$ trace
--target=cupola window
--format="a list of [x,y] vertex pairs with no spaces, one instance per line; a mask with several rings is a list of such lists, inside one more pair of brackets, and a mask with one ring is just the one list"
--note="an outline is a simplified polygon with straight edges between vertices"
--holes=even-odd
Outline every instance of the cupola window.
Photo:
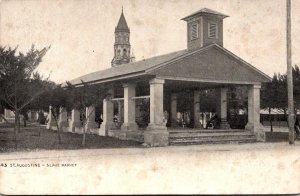
[[215,23],[210,23],[212,22],[208,23],[208,37],[211,38],[217,38],[217,31],[218,33],[217,24]]
[[191,23],[191,30],[190,28],[191,34],[191,38],[190,36],[191,40],[194,40],[198,38],[198,24],[197,23],[193,23],[192,25]]

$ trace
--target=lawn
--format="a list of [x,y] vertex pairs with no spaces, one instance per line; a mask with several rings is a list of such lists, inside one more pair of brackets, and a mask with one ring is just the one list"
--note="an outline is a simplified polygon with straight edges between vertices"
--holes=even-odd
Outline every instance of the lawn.
[[44,127],[41,128],[41,136],[39,136],[38,127],[33,125],[29,125],[28,127],[22,127],[18,135],[18,144],[17,149],[15,145],[14,135],[14,131],[12,126],[0,126],[0,152],[26,151],[45,150],[70,149],[87,149],[110,148],[116,148],[137,147],[141,147],[141,143],[133,141],[129,141],[121,140],[114,138],[110,137],[106,137],[93,134],[86,134],[86,146],[83,148],[81,144],[82,140],[82,134],[71,133],[65,132],[61,134],[62,140],[60,144],[58,142],[58,138],[57,131],[48,130]]

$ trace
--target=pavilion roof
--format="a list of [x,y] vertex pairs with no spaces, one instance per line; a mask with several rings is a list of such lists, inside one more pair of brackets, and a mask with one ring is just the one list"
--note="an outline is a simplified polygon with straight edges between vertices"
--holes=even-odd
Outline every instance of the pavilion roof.
[[183,50],[142,60],[95,72],[82,76],[70,81],[71,84],[80,85],[82,81],[89,83],[100,83],[118,80],[127,79],[131,77],[137,77],[147,75],[155,75],[163,78],[174,79],[178,78],[190,80],[192,78],[203,81],[211,82],[229,83],[231,82],[236,83],[247,84],[254,83],[269,82],[271,78],[253,66],[219,45],[215,44],[209,45],[193,51]]

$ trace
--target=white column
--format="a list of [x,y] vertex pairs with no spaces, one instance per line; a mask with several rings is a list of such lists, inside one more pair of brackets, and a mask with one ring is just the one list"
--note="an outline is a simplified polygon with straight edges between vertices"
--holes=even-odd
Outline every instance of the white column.
[[227,93],[228,89],[226,88],[221,88],[220,98],[221,104],[220,102],[221,108],[220,115],[221,120],[220,129],[230,129],[230,126],[227,121]]
[[125,84],[123,84],[124,92],[124,121],[122,126],[121,129],[125,131],[133,131],[138,129],[138,127],[135,121],[136,115],[135,116],[136,108],[135,100],[132,99],[132,97],[135,97],[136,93],[135,89],[136,85],[137,84],[127,83]]
[[100,124],[99,135],[106,136],[108,135],[108,130],[115,127],[114,124],[113,119],[114,107],[113,103],[111,99],[113,98],[114,94],[114,92],[112,88],[111,88],[108,93],[109,93],[109,97],[108,95],[104,100],[103,98],[103,121],[101,125]]
[[194,128],[199,128],[200,126],[200,120],[199,122],[200,118],[200,91],[194,91]]
[[82,125],[80,119],[80,112],[77,110],[73,109],[71,113],[71,120],[69,124],[70,124],[69,127],[69,131],[72,132],[80,132],[81,130]]
[[172,93],[171,96],[171,123],[172,127],[177,127],[177,95],[176,93]]
[[60,112],[58,124],[60,129],[63,131],[66,131],[66,129],[68,126],[67,116],[67,112],[65,108],[60,108]]
[[164,80],[155,78],[150,81],[150,123],[148,127],[149,128],[153,128],[154,130],[159,129],[166,129],[166,127],[163,122],[163,90]]
[[52,106],[49,106],[49,112],[47,118],[48,121],[47,126],[47,127],[45,128],[50,129],[54,126],[56,126],[54,116],[53,118],[52,111]]
[[150,80],[150,123],[147,128],[147,131],[144,132],[144,142],[146,145],[153,146],[167,146],[168,144],[169,134],[167,130],[167,128],[163,122],[163,87],[165,81],[162,79],[153,78],[155,79]]
[[254,131],[256,134],[258,138],[258,140],[263,141],[265,140],[265,136],[263,132],[263,127],[260,122],[260,91],[261,85],[253,85],[248,88],[248,122],[245,128],[248,130]]
[[89,106],[91,107],[87,107],[86,110],[86,116],[87,120],[86,125],[85,129],[86,127],[86,132],[94,132],[94,130],[98,128],[98,126],[96,122],[95,121],[95,107],[93,106]]

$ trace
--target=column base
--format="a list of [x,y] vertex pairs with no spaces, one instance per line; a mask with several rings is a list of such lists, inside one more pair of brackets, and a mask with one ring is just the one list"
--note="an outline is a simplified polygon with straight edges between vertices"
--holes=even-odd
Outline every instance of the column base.
[[98,128],[98,124],[96,122],[91,121],[87,122],[86,127],[87,134],[88,133],[97,133]]
[[135,122],[133,123],[123,123],[121,127],[121,130],[124,131],[134,131],[138,130],[138,126]]
[[76,130],[81,129],[82,126],[80,121],[71,121],[70,124],[69,128],[69,132],[76,132]]
[[144,140],[144,136],[143,131],[138,130],[136,131],[123,131],[119,129],[120,130],[108,130],[108,136],[120,139],[121,140],[131,140],[141,142],[145,141]]
[[247,126],[246,124],[245,129],[250,131],[254,132],[255,136],[256,134],[257,141],[265,142],[266,141],[266,137],[265,133],[263,129],[263,127],[261,123],[259,123],[256,125],[255,125],[252,123],[247,123]]
[[159,125],[149,124],[147,128],[147,131],[161,131],[159,130],[163,131],[167,131],[167,127],[164,125]]
[[103,136],[108,136],[108,130],[113,129],[115,126],[113,122],[102,122],[98,131],[98,135]]
[[56,123],[53,121],[52,120],[49,124],[48,122],[46,128],[49,129],[53,129],[53,127],[56,127]]
[[67,132],[68,130],[68,122],[66,121],[60,121],[62,122],[58,122],[59,128],[62,130],[60,131]]
[[144,133],[144,145],[152,147],[159,147],[168,146],[169,144],[169,134],[167,130],[167,127],[163,125],[152,125],[150,124],[147,128],[147,129]]
[[230,126],[226,119],[221,119],[220,125],[220,129],[230,129]]
[[179,126],[177,120],[178,119],[171,119],[171,126],[174,127],[178,127]]

